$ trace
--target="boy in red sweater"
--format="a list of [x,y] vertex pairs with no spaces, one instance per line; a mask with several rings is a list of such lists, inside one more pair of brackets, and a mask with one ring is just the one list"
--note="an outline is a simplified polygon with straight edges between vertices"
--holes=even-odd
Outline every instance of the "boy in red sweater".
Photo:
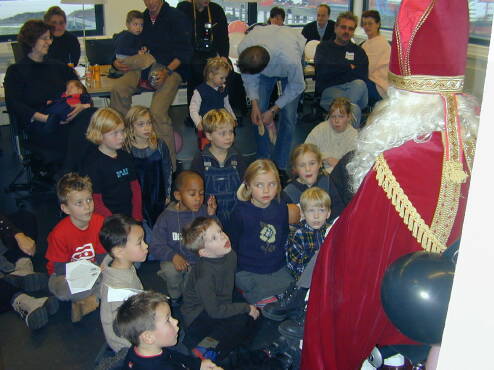
[[97,295],[99,291],[99,285],[98,280],[90,290],[72,294],[65,277],[67,263],[82,260],[88,260],[96,264],[100,265],[106,253],[99,240],[99,233],[104,220],[103,216],[93,213],[94,209],[92,194],[92,185],[89,177],[82,177],[75,173],[70,173],[63,176],[57,184],[57,194],[63,212],[68,215],[55,226],[48,236],[48,248],[45,256],[48,261],[47,269],[50,276],[48,284],[50,292],[63,301],[72,301],[72,322],[78,322],[85,315],[95,310],[99,305],[99,299]]

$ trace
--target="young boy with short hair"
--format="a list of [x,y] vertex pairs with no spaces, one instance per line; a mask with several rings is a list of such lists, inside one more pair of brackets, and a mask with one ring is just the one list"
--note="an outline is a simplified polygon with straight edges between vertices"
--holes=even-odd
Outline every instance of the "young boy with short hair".
[[303,218],[290,233],[286,245],[287,268],[296,280],[280,297],[277,302],[266,305],[262,312],[265,317],[278,321],[284,320],[290,312],[298,312],[298,320],[285,322],[280,326],[279,330],[284,336],[298,338],[303,331],[303,320],[305,316],[305,305],[307,292],[310,287],[312,275],[318,252],[332,224],[328,222],[331,212],[331,199],[328,193],[319,187],[311,187],[303,192],[300,198],[301,214]]
[[131,346],[127,340],[116,335],[113,328],[113,322],[116,316],[118,308],[123,304],[123,300],[109,300],[109,289],[127,289],[142,290],[143,286],[137,275],[134,265],[135,262],[142,262],[146,260],[148,247],[144,240],[144,231],[140,224],[132,218],[126,215],[116,214],[107,218],[104,223],[99,235],[101,243],[108,253],[102,263],[102,278],[100,295],[101,299],[100,315],[103,329],[106,341],[111,348],[116,352],[123,348],[127,348]]
[[160,261],[160,270],[157,274],[165,281],[168,293],[171,298],[172,307],[178,306],[181,302],[185,281],[190,270],[190,266],[197,262],[198,256],[185,248],[182,242],[182,229],[187,226],[198,216],[214,215],[216,208],[216,202],[213,196],[208,197],[207,208],[203,205],[204,199],[204,183],[200,175],[193,171],[183,171],[176,177],[174,196],[176,201],[171,203],[161,214],[154,225],[150,252],[152,256]]
[[128,340],[133,346],[128,352],[124,362],[123,369],[147,369],[158,370],[189,369],[214,370],[219,368],[209,360],[199,360],[165,348],[172,347],[177,343],[178,331],[178,321],[171,316],[170,308],[164,294],[148,291],[132,296],[121,305],[116,316],[115,325],[120,335]]
[[304,191],[300,198],[301,215],[303,220],[296,225],[288,237],[286,246],[287,266],[288,270],[297,281],[299,279],[309,261],[318,251],[324,240],[327,231],[330,226],[328,222],[331,212],[331,200],[327,192],[318,187],[313,187]]
[[203,177],[205,184],[205,192],[206,196],[214,195],[218,205],[217,216],[224,226],[230,218],[230,214],[237,201],[236,192],[242,181],[246,167],[245,162],[241,154],[237,150],[233,148],[234,138],[234,129],[236,125],[235,118],[225,109],[213,109],[204,115],[202,124],[206,137],[211,143],[200,153],[196,154],[191,165],[191,169],[196,171]]
[[106,253],[100,243],[98,235],[104,220],[102,216],[94,213],[94,206],[92,194],[92,183],[88,177],[82,177],[76,173],[68,173],[57,182],[57,193],[61,209],[68,216],[61,220],[48,235],[48,246],[45,257],[48,261],[47,266],[49,277],[48,285],[50,292],[62,301],[72,301],[72,311],[71,316],[72,322],[79,322],[82,317],[98,308],[99,304],[99,284],[98,280],[89,290],[73,294],[70,289],[65,276],[67,263],[82,260],[87,260],[99,266]]
[[[184,296],[184,302],[181,308],[187,330],[184,341],[197,357],[222,360],[234,349],[251,336],[254,328],[252,323],[259,317],[259,310],[254,306],[244,302],[233,303],[232,299],[237,258],[236,253],[232,251],[229,238],[223,231],[217,220],[213,218],[197,217],[184,232],[184,243],[188,249],[198,254],[200,260],[193,267],[186,285]],[[210,346],[202,345],[206,342],[212,343]]]
[[143,71],[141,74],[143,87],[150,89],[152,87],[146,83],[149,75],[149,68],[156,63],[156,59],[149,53],[140,36],[143,30],[144,17],[143,13],[137,10],[132,10],[127,13],[126,20],[126,25],[127,29],[114,36],[116,58],[122,61],[129,67],[131,71],[139,70]]

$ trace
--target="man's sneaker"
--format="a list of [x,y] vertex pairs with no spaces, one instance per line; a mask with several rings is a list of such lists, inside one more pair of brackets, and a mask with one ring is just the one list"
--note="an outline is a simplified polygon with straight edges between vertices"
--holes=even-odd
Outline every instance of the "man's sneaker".
[[306,310],[305,312],[305,308],[296,318],[292,319],[286,320],[279,325],[278,330],[280,334],[288,338],[295,339],[303,339],[304,330],[305,316]]
[[57,312],[58,308],[58,301],[54,296],[49,297],[35,298],[23,293],[16,296],[12,304],[13,309],[24,319],[26,324],[30,329],[35,330],[40,328],[46,325],[48,321],[48,315],[51,315]]
[[80,300],[72,302],[71,321],[74,323],[79,322],[82,318],[84,316],[96,310],[99,306],[99,299],[94,295],[90,295],[90,296]]
[[40,290],[47,289],[48,283],[48,278],[47,274],[34,272],[33,266],[32,262],[30,258],[25,257],[18,260],[15,265],[15,270],[6,276],[7,281],[13,285],[27,292],[32,292]]
[[286,319],[288,314],[293,311],[304,308],[305,303],[305,299],[308,289],[306,288],[297,287],[293,282],[287,289],[287,290],[278,297],[278,301],[274,303],[268,304],[262,309],[262,314],[269,319],[276,321],[282,321]]
[[198,346],[192,349],[192,351],[193,355],[198,358],[202,360],[208,359],[214,362],[217,358],[218,354],[215,350],[208,348],[200,346]]

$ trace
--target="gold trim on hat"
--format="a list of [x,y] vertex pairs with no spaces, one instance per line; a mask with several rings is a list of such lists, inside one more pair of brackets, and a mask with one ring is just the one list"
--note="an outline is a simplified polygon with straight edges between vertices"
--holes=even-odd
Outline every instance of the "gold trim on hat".
[[442,76],[414,75],[410,76],[400,76],[388,71],[388,78],[390,83],[399,89],[415,92],[440,93],[461,93],[464,85],[464,76],[450,76],[452,77]]

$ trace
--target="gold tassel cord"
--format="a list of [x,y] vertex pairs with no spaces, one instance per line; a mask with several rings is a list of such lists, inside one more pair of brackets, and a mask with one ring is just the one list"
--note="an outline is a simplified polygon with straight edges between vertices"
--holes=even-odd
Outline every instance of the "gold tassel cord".
[[379,185],[384,191],[406,226],[411,232],[413,236],[426,252],[441,253],[446,249],[446,245],[439,240],[422,218],[405,193],[396,179],[388,165],[382,153],[377,159],[373,169],[376,171],[376,179]]

